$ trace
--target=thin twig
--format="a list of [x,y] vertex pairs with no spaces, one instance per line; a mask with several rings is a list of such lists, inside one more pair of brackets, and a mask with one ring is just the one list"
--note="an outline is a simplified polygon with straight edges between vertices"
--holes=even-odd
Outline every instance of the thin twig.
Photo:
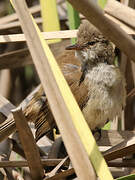
[[31,173],[32,178],[33,180],[42,179],[44,177],[44,173],[40,158],[39,152],[36,145],[34,138],[31,131],[23,114],[21,108],[16,108],[18,109],[12,110],[12,111],[16,124],[17,128],[19,132],[20,140],[22,144],[26,158],[27,158],[28,163]]

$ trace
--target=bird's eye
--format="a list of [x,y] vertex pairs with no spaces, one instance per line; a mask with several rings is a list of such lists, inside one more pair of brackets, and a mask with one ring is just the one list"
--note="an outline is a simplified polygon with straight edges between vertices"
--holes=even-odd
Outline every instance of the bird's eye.
[[95,41],[90,41],[86,44],[89,45],[93,45],[97,42]]

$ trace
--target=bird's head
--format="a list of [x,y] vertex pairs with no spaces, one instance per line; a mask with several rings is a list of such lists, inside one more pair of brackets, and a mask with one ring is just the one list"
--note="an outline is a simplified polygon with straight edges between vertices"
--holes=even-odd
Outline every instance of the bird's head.
[[81,62],[82,66],[88,65],[93,66],[97,65],[99,63],[114,64],[114,51],[112,43],[102,35],[102,33],[94,26],[89,22],[85,20],[80,26],[77,35],[77,43],[73,45],[66,47],[67,50],[75,50],[75,54],[77,57]]

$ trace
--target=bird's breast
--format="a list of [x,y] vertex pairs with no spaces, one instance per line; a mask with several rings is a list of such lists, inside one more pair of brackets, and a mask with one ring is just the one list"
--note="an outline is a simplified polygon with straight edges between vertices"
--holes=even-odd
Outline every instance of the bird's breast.
[[92,129],[93,129],[98,126],[98,127],[102,127],[105,123],[107,119],[113,120],[113,118],[117,115],[119,115],[125,103],[126,92],[125,91],[125,81],[123,76],[118,68],[112,65],[100,64],[99,65],[95,67],[88,71],[86,75],[86,83],[88,84],[89,88],[89,97],[90,97],[84,110],[83,110],[85,118]]
[[86,75],[86,83],[88,83],[90,96],[90,100],[89,100],[93,105],[94,108],[99,107],[100,109],[104,108],[105,109],[109,107],[111,107],[115,104],[116,106],[116,102],[120,101],[122,104],[121,100],[122,102],[124,97],[125,99],[125,80],[122,74],[119,69],[113,65],[109,65],[102,63],[95,67],[94,66],[91,70],[90,69]]

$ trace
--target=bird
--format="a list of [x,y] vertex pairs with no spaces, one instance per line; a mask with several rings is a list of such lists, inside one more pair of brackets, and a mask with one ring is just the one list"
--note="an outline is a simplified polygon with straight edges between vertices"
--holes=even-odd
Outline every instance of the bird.
[[[108,120],[112,121],[116,116],[120,116],[123,108],[125,107],[126,97],[126,84],[124,76],[121,71],[119,67],[115,65],[114,59],[115,55],[115,50],[112,42],[108,39],[93,25],[88,21],[84,20],[80,26],[77,35],[77,40],[76,44],[67,46],[65,51],[59,56],[56,59],[69,86],[81,110],[88,125],[93,133],[99,130],[105,125]],[[36,132],[35,138],[37,142],[42,136],[43,136],[51,133],[53,128],[57,128],[54,118],[52,113],[46,96],[43,89],[41,84],[39,89],[34,95],[23,111],[26,118],[29,122],[33,122],[35,124]],[[11,124],[6,122],[0,124],[0,136],[2,136],[2,129],[7,128],[4,132],[8,132],[9,127],[14,124],[13,119]]]

